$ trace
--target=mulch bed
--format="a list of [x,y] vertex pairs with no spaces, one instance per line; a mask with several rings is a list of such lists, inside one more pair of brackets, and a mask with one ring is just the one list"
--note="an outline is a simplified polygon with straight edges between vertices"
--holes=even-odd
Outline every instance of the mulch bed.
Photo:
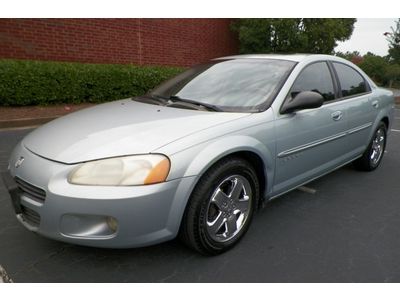
[[86,103],[84,104],[63,104],[59,105],[39,106],[10,107],[6,106],[0,106],[0,121],[16,120],[20,119],[43,118],[49,118],[62,116],[75,111],[92,106],[93,104]]

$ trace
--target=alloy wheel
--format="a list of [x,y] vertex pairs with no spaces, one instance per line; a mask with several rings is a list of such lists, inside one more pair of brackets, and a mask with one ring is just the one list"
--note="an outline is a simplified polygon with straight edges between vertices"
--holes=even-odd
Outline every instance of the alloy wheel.
[[232,175],[223,180],[214,191],[208,204],[206,215],[206,226],[208,234],[215,242],[225,242],[230,240],[236,236],[244,226],[248,218],[252,201],[251,202],[252,193],[251,186],[248,180],[244,177],[240,175]]
[[385,147],[385,133],[383,128],[381,128],[377,130],[373,139],[372,144],[370,155],[370,160],[373,165],[374,165],[378,164],[382,156]]

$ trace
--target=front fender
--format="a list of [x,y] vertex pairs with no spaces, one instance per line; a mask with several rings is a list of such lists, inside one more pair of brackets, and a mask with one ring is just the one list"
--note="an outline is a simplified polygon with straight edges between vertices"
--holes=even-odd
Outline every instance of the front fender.
[[[213,140],[203,144],[195,146],[191,148],[175,154],[171,157],[172,164],[172,168],[168,179],[173,179],[178,178],[195,176],[199,179],[209,168],[219,160],[228,155],[243,151],[249,151],[259,156],[263,162],[264,166],[264,171],[266,179],[265,185],[267,188],[264,195],[269,195],[269,190],[273,185],[266,182],[273,183],[273,170],[275,166],[273,158],[275,149],[272,145],[268,148],[265,144],[253,137],[241,135],[232,135]],[[181,163],[183,162],[189,162],[189,164]]]

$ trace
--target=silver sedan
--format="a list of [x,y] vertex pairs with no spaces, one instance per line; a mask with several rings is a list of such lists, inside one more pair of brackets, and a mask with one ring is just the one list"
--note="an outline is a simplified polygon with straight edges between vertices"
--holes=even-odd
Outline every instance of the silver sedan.
[[10,194],[17,218],[28,229],[50,238],[81,245],[116,248],[145,246],[169,240],[179,235],[187,245],[204,254],[218,254],[234,246],[248,229],[254,213],[261,204],[351,162],[360,170],[371,171],[378,167],[384,154],[387,135],[393,119],[394,101],[392,93],[376,86],[372,80],[356,66],[341,58],[323,55],[245,55],[220,58],[190,69],[159,86],[144,96],[107,103],[62,117],[37,129],[24,138],[13,151],[8,171],[2,175]]

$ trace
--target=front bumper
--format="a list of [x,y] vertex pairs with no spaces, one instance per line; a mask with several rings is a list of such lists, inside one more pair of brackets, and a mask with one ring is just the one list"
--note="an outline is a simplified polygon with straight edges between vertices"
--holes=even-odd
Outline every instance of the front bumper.
[[[11,196],[15,212],[19,221],[28,229],[46,237],[71,243],[90,246],[112,248],[124,248],[144,246],[153,244],[172,239],[177,235],[184,210],[196,177],[187,177],[158,184],[143,186],[131,186],[117,187],[72,185],[67,182],[67,175],[76,165],[67,165],[45,159],[32,153],[20,143],[14,151],[10,160],[10,171],[3,174],[3,179]],[[15,162],[21,157],[25,158],[19,167],[15,167]],[[115,228],[109,226],[109,220],[117,221]],[[40,198],[42,191],[45,196]]]

